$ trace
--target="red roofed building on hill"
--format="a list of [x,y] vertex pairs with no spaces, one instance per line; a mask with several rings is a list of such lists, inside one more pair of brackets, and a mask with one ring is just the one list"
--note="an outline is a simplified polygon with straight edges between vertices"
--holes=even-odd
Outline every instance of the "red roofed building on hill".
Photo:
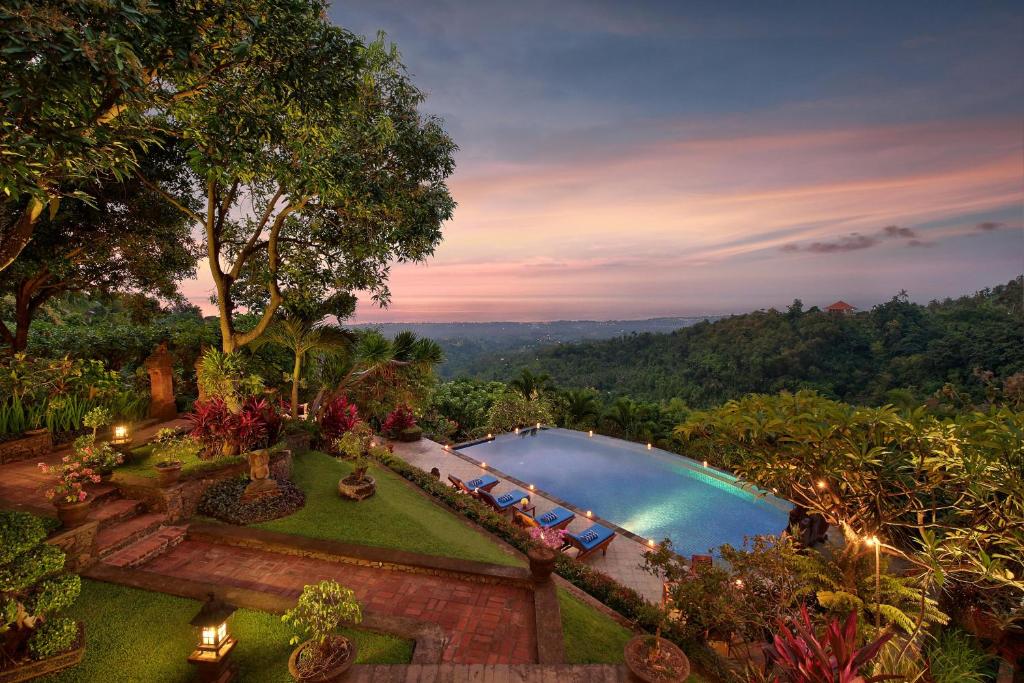
[[826,309],[829,313],[843,315],[850,313],[856,310],[855,307],[841,300],[828,306]]

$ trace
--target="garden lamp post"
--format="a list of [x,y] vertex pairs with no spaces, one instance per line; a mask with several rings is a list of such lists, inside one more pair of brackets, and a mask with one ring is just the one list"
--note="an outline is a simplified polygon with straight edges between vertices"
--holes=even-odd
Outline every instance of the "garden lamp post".
[[236,611],[236,607],[215,597],[213,593],[209,593],[200,610],[190,623],[199,633],[199,640],[196,648],[188,658],[189,663],[195,666],[200,680],[204,683],[227,683],[235,678],[236,671],[227,661],[237,642],[228,632],[227,619]]
[[880,629],[880,548],[881,544],[877,536],[873,535],[865,538],[867,545],[874,548],[875,556],[875,599],[876,603],[875,616],[875,623],[876,629]]
[[113,426],[112,433],[112,437],[110,443],[117,451],[124,451],[129,447],[132,441],[132,436],[130,426],[126,423],[120,423]]

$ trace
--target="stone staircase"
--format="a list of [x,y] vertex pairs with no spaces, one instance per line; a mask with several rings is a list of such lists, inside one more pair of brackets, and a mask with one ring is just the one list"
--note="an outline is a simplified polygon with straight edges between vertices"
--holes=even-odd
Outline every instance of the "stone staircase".
[[94,501],[88,517],[89,521],[96,521],[99,525],[96,541],[97,555],[102,562],[121,567],[134,567],[142,564],[184,540],[186,527],[167,525],[167,516],[158,512],[148,512],[142,501],[121,497],[116,487],[104,484],[89,488]]

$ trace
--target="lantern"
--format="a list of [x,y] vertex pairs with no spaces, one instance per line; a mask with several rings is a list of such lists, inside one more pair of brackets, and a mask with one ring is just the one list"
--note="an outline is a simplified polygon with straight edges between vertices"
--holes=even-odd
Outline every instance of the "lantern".
[[130,428],[128,424],[122,423],[113,426],[112,437],[110,443],[115,449],[120,450],[127,448],[132,443],[132,437]]
[[188,661],[196,667],[200,680],[206,683],[226,683],[235,679],[235,670],[227,661],[237,642],[228,632],[227,619],[236,611],[236,607],[215,597],[213,593],[209,593],[199,612],[189,623],[199,631],[199,640],[195,650],[188,656]]

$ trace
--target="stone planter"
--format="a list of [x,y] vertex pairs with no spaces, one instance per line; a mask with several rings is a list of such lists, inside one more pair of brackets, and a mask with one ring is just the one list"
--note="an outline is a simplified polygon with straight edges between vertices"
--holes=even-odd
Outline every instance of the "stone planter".
[[403,442],[414,442],[421,439],[423,433],[420,427],[416,426],[401,431],[396,435],[396,440]]
[[72,503],[62,502],[54,502],[58,516],[64,528],[70,528],[78,526],[84,523],[88,515],[91,502],[87,497],[86,500]]
[[655,662],[650,662],[648,657],[650,646],[653,636],[641,635],[632,638],[626,645],[624,651],[625,662],[634,678],[647,683],[658,683],[681,682],[686,680],[690,673],[690,666],[687,656],[674,643],[662,638],[658,638],[660,651],[659,659]]
[[158,475],[158,486],[161,488],[167,488],[177,483],[180,478],[182,469],[182,463],[178,461],[171,462],[165,461],[153,465]]
[[361,479],[352,479],[351,475],[339,481],[338,487],[339,495],[349,500],[358,501],[374,496],[376,487],[374,478],[365,474]]
[[289,658],[288,665],[289,671],[294,680],[303,683],[329,683],[340,680],[356,660],[357,652],[356,643],[342,636],[338,635],[333,637],[337,647],[346,647],[349,655],[344,661],[314,675],[308,675],[304,676],[298,671],[297,662],[302,651],[311,645],[311,641],[306,641],[302,643],[294,650]]
[[84,655],[86,646],[83,623],[78,622],[78,638],[70,651],[46,659],[28,662],[0,669],[0,683],[17,683],[31,680],[69,668],[80,663]]
[[284,440],[287,446],[293,453],[300,452],[304,452],[310,450],[312,435],[307,432],[298,432],[285,435]]
[[554,569],[558,553],[555,549],[542,546],[538,547],[532,547],[528,549],[527,554],[529,561],[529,565],[533,578],[536,583],[543,583],[549,581]]

